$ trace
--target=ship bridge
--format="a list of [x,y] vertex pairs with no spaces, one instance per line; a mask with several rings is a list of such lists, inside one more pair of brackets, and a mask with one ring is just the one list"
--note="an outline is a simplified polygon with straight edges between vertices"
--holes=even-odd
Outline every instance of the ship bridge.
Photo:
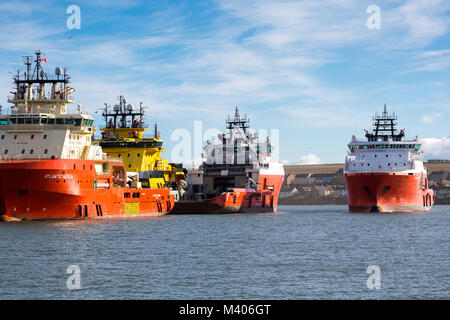
[[345,170],[347,173],[356,172],[424,172],[422,157],[423,151],[417,137],[413,140],[403,140],[405,134],[404,129],[397,131],[397,118],[394,113],[388,114],[386,104],[381,115],[376,114],[373,118],[373,129],[371,133],[366,130],[366,141],[358,140],[354,135],[351,142],[347,145],[349,149],[345,164]]
[[140,181],[145,185],[155,188],[170,186],[174,187],[182,180],[186,180],[184,172],[179,165],[171,163],[161,157],[161,153],[164,151],[163,142],[161,138],[156,125],[155,125],[153,137],[145,138],[144,133],[148,129],[144,123],[144,108],[141,101],[136,111],[134,105],[127,102],[126,98],[122,94],[118,98],[118,103],[112,107],[105,102],[102,115],[105,121],[105,126],[100,130],[102,134],[101,140],[96,141],[109,156],[121,159],[129,172],[139,172]]
[[13,78],[15,87],[7,101],[12,104],[10,113],[4,115],[0,108],[0,158],[7,159],[63,158],[68,159],[103,159],[103,154],[98,146],[93,146],[91,137],[95,132],[94,119],[78,105],[77,113],[68,113],[65,105],[75,102],[70,96],[75,90],[69,86],[70,82],[70,77],[65,69],[57,67],[54,75],[49,75],[43,67],[42,63],[47,61],[39,50],[35,52],[35,57],[24,55],[23,60],[26,67],[25,73],[19,70]]

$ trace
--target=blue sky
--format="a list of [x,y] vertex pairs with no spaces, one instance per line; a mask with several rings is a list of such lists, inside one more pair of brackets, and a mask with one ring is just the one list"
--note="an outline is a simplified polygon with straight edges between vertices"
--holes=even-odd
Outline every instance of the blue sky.
[[[370,128],[372,115],[386,104],[398,114],[400,127],[406,129],[406,136],[424,138],[426,158],[450,158],[449,124],[450,120],[450,2],[443,0],[415,1],[332,0],[318,1],[235,1],[231,0],[199,1],[33,1],[0,1],[0,105],[7,106],[6,97],[12,89],[10,73],[22,64],[21,56],[32,54],[37,48],[46,53],[48,71],[53,71],[56,66],[68,67],[76,90],[75,99],[100,120],[96,112],[106,102],[113,104],[121,92],[136,106],[141,101],[150,108],[148,115],[150,122],[157,121],[166,146],[166,157],[170,160],[171,150],[177,142],[171,140],[171,135],[178,127],[193,131],[193,120],[202,120],[204,128],[223,129],[225,117],[237,106],[248,114],[254,128],[279,129],[280,140],[279,155],[287,164],[344,162],[347,144],[353,134],[362,137],[364,128]],[[68,30],[66,8],[73,3],[81,8],[81,29]],[[370,4],[380,6],[381,29],[369,30],[365,24],[370,15],[365,11]]]

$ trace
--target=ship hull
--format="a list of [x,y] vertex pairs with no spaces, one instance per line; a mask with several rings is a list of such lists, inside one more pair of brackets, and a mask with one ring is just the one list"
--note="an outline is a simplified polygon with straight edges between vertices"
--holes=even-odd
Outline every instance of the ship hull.
[[427,188],[427,178],[426,174],[379,173],[347,173],[345,177],[348,198],[349,212],[378,212],[385,213],[394,212],[409,213],[430,211],[434,202],[434,197],[433,190]]
[[112,175],[97,175],[95,169],[93,160],[78,160],[56,159],[54,160],[14,160],[0,163],[0,219],[5,221],[58,219],[94,219],[136,217],[163,216],[172,208],[174,203],[174,198],[169,189],[137,189],[125,187],[114,187]]
[[261,190],[238,188],[233,188],[232,191],[222,193],[222,194],[208,199],[184,201],[176,201],[173,209],[169,214],[221,214],[244,213],[258,213],[277,212],[278,198],[284,176],[272,175],[262,175],[260,180],[265,182],[263,188],[270,186],[273,190]]

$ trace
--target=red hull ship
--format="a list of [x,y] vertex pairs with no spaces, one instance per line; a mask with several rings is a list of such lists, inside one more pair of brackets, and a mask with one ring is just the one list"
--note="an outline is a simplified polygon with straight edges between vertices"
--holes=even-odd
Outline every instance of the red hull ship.
[[[174,197],[168,188],[151,189],[141,187],[139,182],[128,176],[124,166],[120,161],[108,158],[102,151],[101,147],[91,144],[91,137],[95,130],[92,118],[78,106],[78,113],[72,114],[66,112],[66,104],[73,103],[69,96],[74,90],[68,87],[69,76],[58,67],[55,72],[57,77],[49,78],[40,65],[41,60],[39,50],[36,54],[36,67],[31,74],[31,57],[25,57],[27,71],[22,79],[19,72],[14,79],[18,90],[7,100],[14,104],[10,114],[0,116],[1,153],[0,166],[0,219],[6,221],[42,219],[72,219],[159,216],[169,212],[174,203]],[[45,84],[52,84],[51,93],[45,97]]]
[[345,163],[344,174],[348,197],[349,208],[350,212],[422,212],[430,211],[434,202],[434,195],[433,190],[428,188],[427,172],[423,165],[421,157],[423,152],[417,139],[403,142],[404,130],[397,134],[395,115],[389,115],[385,107],[381,116],[375,116],[373,133],[366,132],[367,141],[358,141],[354,136],[349,146],[350,151]]
[[188,174],[188,190],[183,199],[176,202],[171,214],[199,214],[222,213],[254,213],[277,212],[278,197],[284,178],[284,170],[281,163],[272,159],[272,146],[268,138],[263,142],[259,142],[256,134],[248,132],[248,117],[241,118],[237,107],[234,118],[227,120],[228,137],[224,134],[219,136],[219,143],[212,143],[208,142],[204,149],[206,154],[206,159],[198,170],[191,170]]

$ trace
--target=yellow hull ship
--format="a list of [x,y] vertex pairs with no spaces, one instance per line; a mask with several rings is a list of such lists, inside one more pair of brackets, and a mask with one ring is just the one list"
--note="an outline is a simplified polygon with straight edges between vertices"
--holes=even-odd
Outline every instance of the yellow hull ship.
[[96,140],[108,156],[121,159],[126,169],[130,173],[129,177],[130,183],[139,187],[162,188],[169,187],[177,199],[179,193],[187,186],[185,173],[181,166],[176,164],[170,163],[166,160],[161,158],[161,154],[164,150],[163,146],[163,142],[155,124],[155,131],[153,137],[144,137],[144,132],[149,129],[144,126],[144,111],[140,102],[139,111],[135,111],[133,104],[127,104],[126,98],[121,95],[119,98],[119,103],[112,108],[106,104],[102,115],[106,123],[105,128],[100,129],[102,136],[101,140]]

